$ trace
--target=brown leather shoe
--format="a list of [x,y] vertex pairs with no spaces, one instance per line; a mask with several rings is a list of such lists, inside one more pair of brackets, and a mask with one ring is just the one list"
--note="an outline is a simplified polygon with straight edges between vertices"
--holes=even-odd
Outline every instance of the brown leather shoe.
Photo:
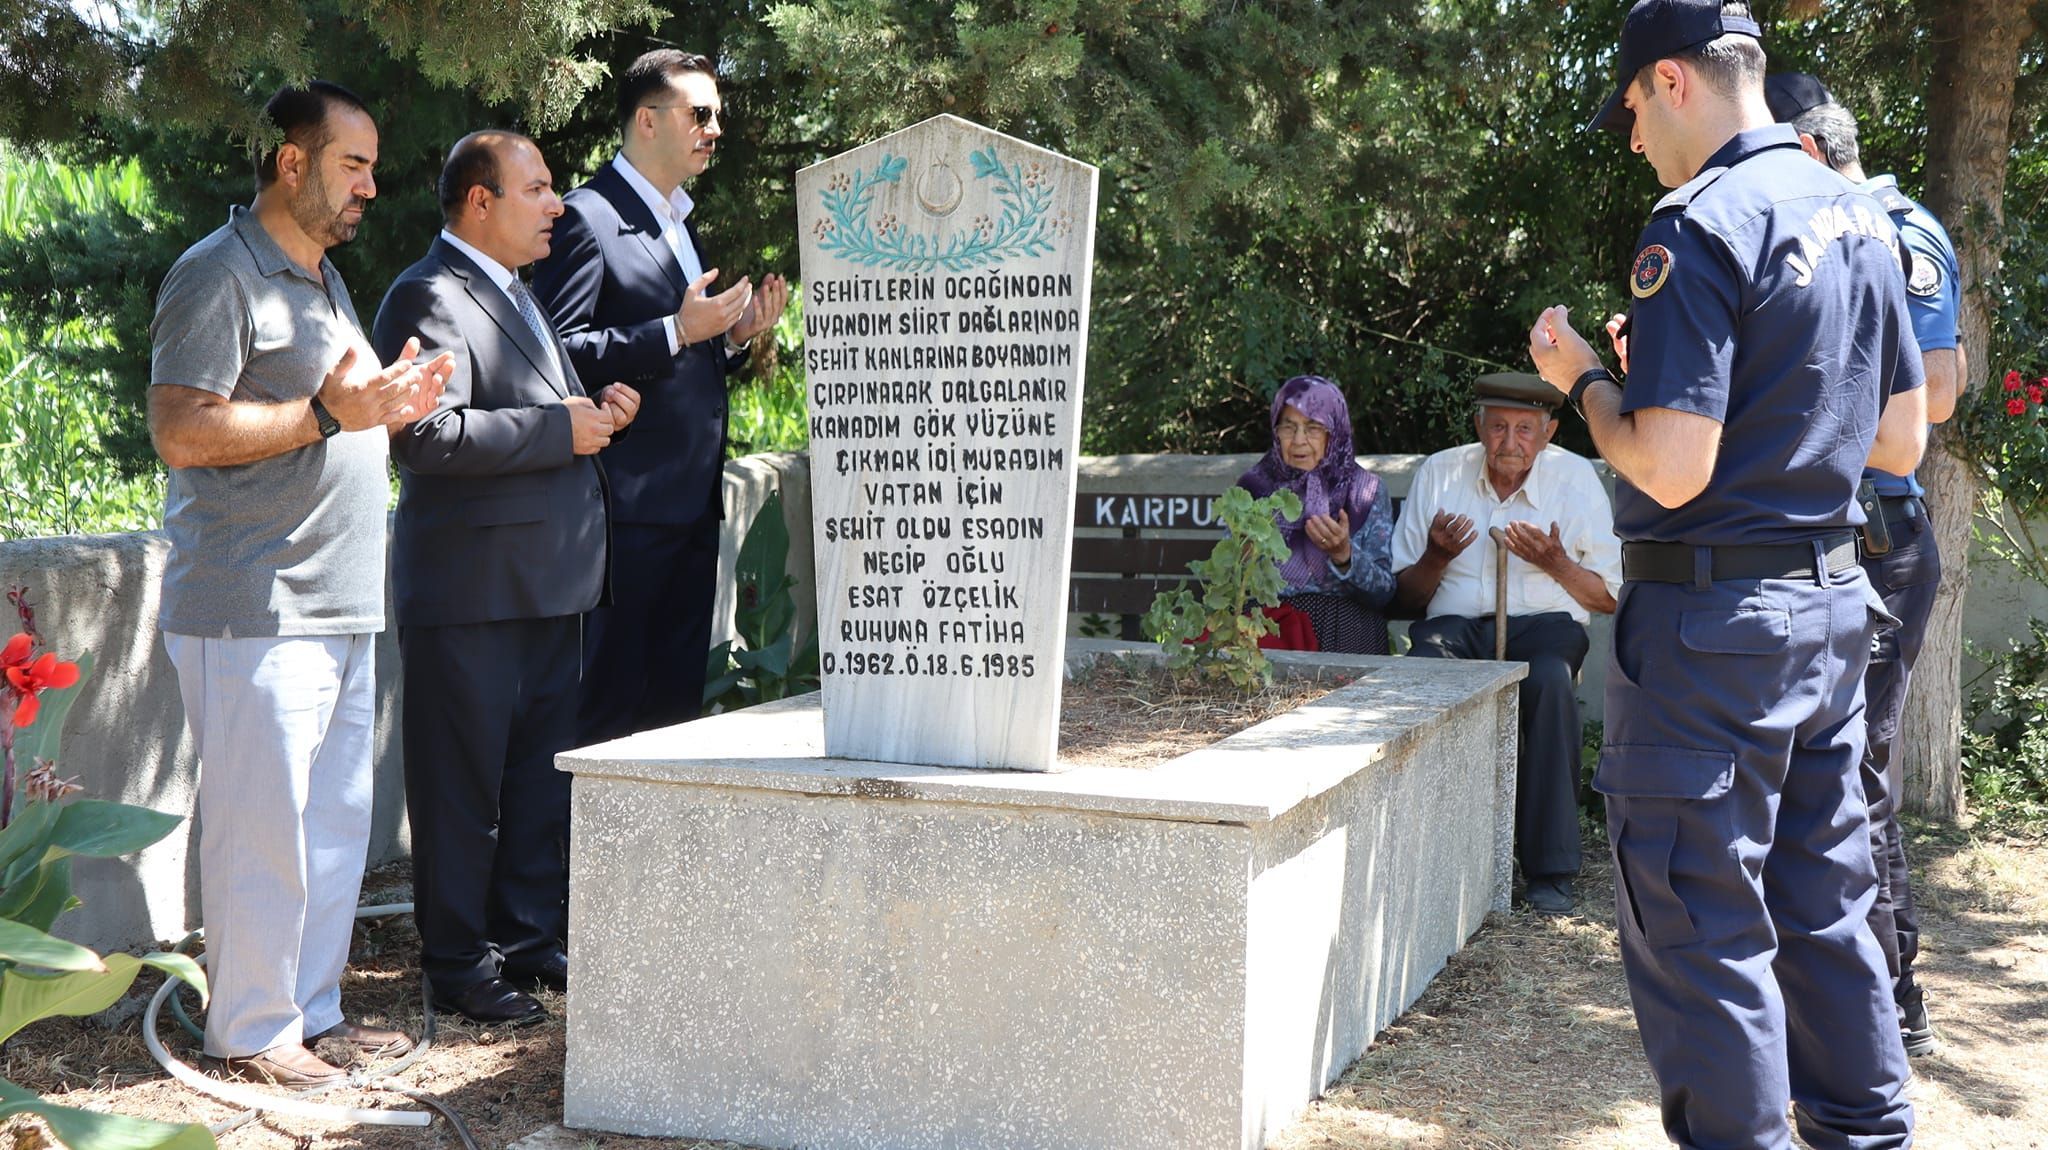
[[300,1044],[284,1044],[250,1056],[208,1059],[209,1068],[218,1076],[260,1082],[293,1089],[332,1084],[346,1079],[346,1072],[322,1060]]
[[308,1037],[305,1041],[306,1046],[312,1047],[325,1040],[337,1040],[347,1043],[366,1056],[379,1058],[400,1056],[412,1050],[414,1044],[408,1035],[398,1029],[367,1026],[344,1020],[323,1032]]

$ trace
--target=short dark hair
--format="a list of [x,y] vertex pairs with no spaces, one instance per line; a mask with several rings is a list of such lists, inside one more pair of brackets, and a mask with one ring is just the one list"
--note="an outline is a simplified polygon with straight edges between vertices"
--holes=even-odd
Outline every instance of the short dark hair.
[[1837,103],[1824,103],[1806,110],[1790,121],[1797,131],[1812,137],[1826,164],[1837,172],[1860,164],[1857,123],[1852,113]]
[[630,63],[622,74],[617,93],[617,114],[622,129],[631,124],[638,108],[666,91],[677,76],[694,72],[715,77],[715,67],[708,57],[671,48],[653,50],[643,54]]
[[515,131],[498,129],[483,129],[466,134],[452,147],[437,181],[437,193],[446,223],[458,220],[470,189],[480,185],[501,199],[506,194],[502,184],[500,160],[501,149],[513,141],[533,142],[529,137]]
[[[1711,88],[1725,95],[1737,95],[1751,88],[1761,89],[1767,69],[1767,60],[1761,44],[1755,37],[1742,33],[1730,33],[1662,59],[1675,59],[1687,62]],[[1754,19],[1749,4],[1740,0],[1729,0],[1721,6],[1723,18]],[[1652,61],[1639,70],[1633,81],[1647,93],[1653,90],[1656,61]]]
[[370,116],[369,110],[361,98],[343,86],[325,80],[312,80],[302,87],[286,86],[279,89],[266,102],[264,112],[265,120],[281,134],[278,142],[265,147],[259,145],[254,152],[256,182],[259,191],[278,179],[277,158],[282,142],[296,144],[311,156],[318,156],[332,137],[331,113],[338,106]]

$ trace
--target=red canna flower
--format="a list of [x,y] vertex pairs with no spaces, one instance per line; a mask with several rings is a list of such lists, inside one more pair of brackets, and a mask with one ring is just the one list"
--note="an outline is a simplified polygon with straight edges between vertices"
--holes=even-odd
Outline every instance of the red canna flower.
[[2020,416],[2027,410],[2027,401],[2015,396],[2007,401],[2006,409],[2009,416]]
[[13,636],[0,651],[0,668],[12,668],[26,665],[30,660],[30,656],[33,646],[33,639],[26,632]]
[[[76,684],[79,678],[77,664],[59,660],[55,654],[47,652],[27,665],[8,665],[5,669],[6,682],[20,695],[13,717],[14,727],[26,727],[32,725],[39,711],[38,692],[48,689],[62,690]],[[14,645],[11,641],[6,652],[13,653]]]
[[2013,392],[2020,391],[2023,385],[2021,373],[2015,369],[2007,372],[2003,380],[2004,391]]

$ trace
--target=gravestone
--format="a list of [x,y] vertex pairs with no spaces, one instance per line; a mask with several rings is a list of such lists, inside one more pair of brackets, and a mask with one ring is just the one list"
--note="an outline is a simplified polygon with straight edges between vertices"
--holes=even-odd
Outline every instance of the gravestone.
[[1064,648],[1064,607],[1086,342],[1097,173],[1095,168],[954,117],[940,115],[803,170],[797,176],[825,748],[830,757],[933,765],[1045,771],[1054,768]]

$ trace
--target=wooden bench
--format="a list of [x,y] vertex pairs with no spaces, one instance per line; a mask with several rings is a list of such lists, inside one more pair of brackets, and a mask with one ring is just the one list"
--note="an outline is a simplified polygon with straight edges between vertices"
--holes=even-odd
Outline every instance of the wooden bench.
[[[1068,610],[1073,613],[1119,615],[1121,638],[1141,641],[1137,622],[1159,593],[1192,579],[1186,564],[1209,556],[1222,532],[1213,508],[1220,491],[1189,493],[1082,492],[1077,495]],[[1396,496],[1389,509],[1397,518],[1402,500]]]

